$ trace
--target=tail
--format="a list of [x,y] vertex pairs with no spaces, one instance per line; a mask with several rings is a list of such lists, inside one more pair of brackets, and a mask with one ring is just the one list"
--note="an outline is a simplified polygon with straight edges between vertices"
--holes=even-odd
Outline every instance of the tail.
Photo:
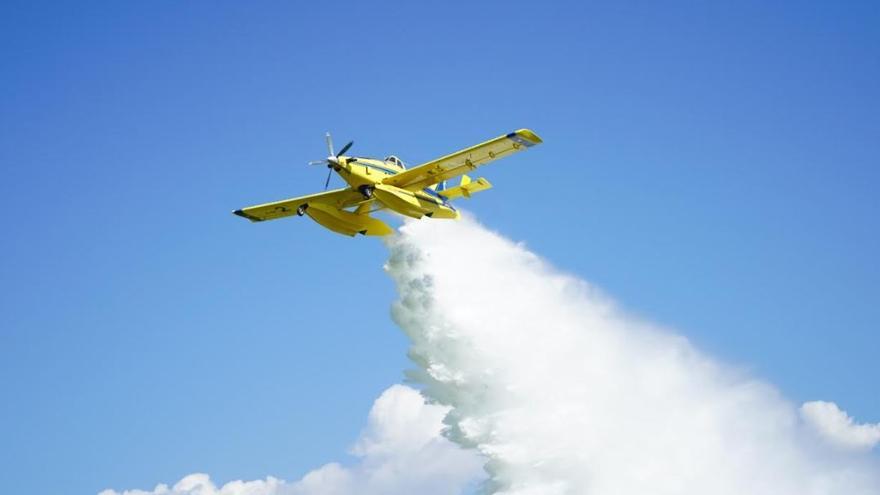
[[460,184],[457,186],[439,191],[442,195],[450,199],[454,199],[462,196],[469,197],[474,193],[486,190],[492,187],[491,183],[483,177],[479,178],[473,181],[466,175],[462,175]]

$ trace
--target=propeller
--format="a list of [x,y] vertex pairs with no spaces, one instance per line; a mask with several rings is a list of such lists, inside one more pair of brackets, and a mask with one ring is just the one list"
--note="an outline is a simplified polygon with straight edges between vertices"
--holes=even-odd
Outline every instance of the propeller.
[[351,148],[352,145],[354,144],[353,141],[349,141],[336,155],[337,158],[342,155]]
[[[320,165],[325,164],[329,169],[325,183],[324,190],[326,191],[329,186],[329,184],[334,166],[339,166],[339,158],[353,146],[354,142],[350,141],[338,152],[334,152],[334,148],[332,138],[329,132],[326,132],[325,138],[328,149],[329,155],[325,160],[316,160],[308,162],[309,165]],[[350,161],[355,161],[353,157]]]
[[331,135],[329,131],[325,133],[325,138],[328,148],[329,153],[330,157],[335,155],[333,148],[333,144]]

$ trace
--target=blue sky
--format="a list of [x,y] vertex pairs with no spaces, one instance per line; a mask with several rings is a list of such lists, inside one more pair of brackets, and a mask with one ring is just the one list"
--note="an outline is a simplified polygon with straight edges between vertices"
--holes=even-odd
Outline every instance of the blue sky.
[[59,493],[93,493],[103,488],[149,487],[200,470],[221,481],[276,476],[292,478],[345,453],[379,392],[402,379],[407,342],[387,316],[394,289],[382,270],[387,250],[375,239],[337,237],[304,218],[253,225],[229,214],[233,208],[310,192],[322,186],[324,173],[304,163],[324,156],[323,132],[330,129],[339,144],[353,138],[357,155],[384,156],[393,152],[411,165],[520,127],[532,127],[546,144],[484,169],[496,188],[464,204],[487,226],[526,244],[556,265],[604,288],[630,311],[679,330],[702,348],[768,379],[794,400],[832,399],[861,421],[878,421],[880,253],[880,97],[880,10],[874,2],[765,2],[585,3],[238,3],[228,2],[74,3],[5,2],[0,33],[0,159],[6,214],[0,260],[0,446],[8,491]]

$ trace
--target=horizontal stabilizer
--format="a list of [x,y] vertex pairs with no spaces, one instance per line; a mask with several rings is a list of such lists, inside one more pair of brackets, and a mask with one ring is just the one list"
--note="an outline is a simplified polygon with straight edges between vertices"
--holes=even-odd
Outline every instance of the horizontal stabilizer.
[[487,179],[481,177],[475,180],[471,180],[467,175],[463,175],[459,186],[446,189],[440,192],[442,195],[450,199],[454,199],[462,196],[469,197],[474,193],[490,189],[492,186]]

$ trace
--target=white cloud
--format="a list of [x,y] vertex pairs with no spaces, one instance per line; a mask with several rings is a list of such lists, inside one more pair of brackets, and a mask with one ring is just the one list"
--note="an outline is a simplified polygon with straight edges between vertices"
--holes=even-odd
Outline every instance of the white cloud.
[[199,473],[188,475],[171,487],[161,484],[150,491],[136,490],[121,491],[105,490],[98,495],[285,495],[402,494],[451,495],[459,493],[484,475],[481,466],[483,462],[474,452],[462,450],[441,435],[443,418],[449,410],[445,407],[426,403],[417,390],[401,385],[394,385],[385,391],[375,402],[369,416],[368,425],[355,445],[352,453],[359,458],[359,462],[349,467],[334,463],[325,465],[307,474],[297,482],[287,482],[271,477],[265,480],[247,481],[233,481],[220,486],[213,483],[208,475]]
[[810,426],[825,439],[836,446],[847,448],[869,450],[880,442],[880,424],[857,424],[846,412],[842,410],[834,402],[816,401],[803,403],[800,410],[801,415]]
[[[270,477],[265,480],[259,480],[246,482],[238,481],[231,482],[219,488],[212,482],[207,474],[199,473],[194,473],[183,478],[172,487],[162,484],[158,485],[152,491],[136,490],[128,490],[121,492],[122,495],[276,495],[285,483],[277,479]],[[110,490],[106,490],[99,493],[99,495],[116,495],[120,493]]]
[[424,394],[452,408],[446,422],[451,425],[450,438],[487,456],[494,494],[704,494],[723,495],[836,494],[859,495],[880,493],[880,468],[876,458],[828,448],[807,431],[796,406],[783,398],[772,386],[702,354],[681,336],[628,316],[590,285],[558,272],[522,246],[490,232],[467,217],[459,222],[410,222],[402,228],[402,236],[388,241],[393,253],[387,267],[401,294],[393,316],[412,341],[410,354],[418,365],[411,377],[425,385]]

